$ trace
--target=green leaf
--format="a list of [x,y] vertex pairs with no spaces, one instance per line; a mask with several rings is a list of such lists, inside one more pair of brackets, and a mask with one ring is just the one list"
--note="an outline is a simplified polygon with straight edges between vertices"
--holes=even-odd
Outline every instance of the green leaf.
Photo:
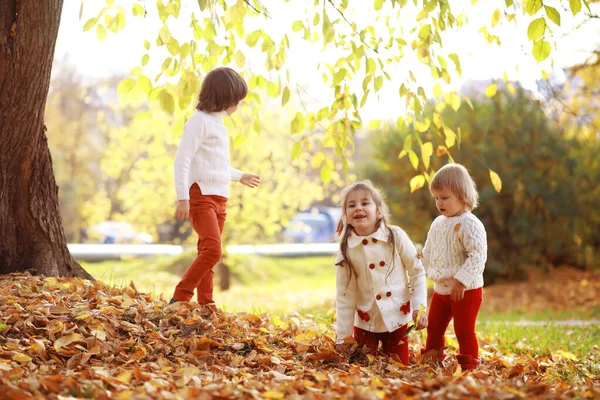
[[496,83],[492,83],[487,87],[485,91],[485,95],[489,98],[491,98],[495,96],[497,92],[497,85]]
[[498,174],[490,169],[489,172],[491,181],[493,185],[496,192],[500,193],[500,192],[502,188],[502,181]]
[[282,107],[286,105],[290,98],[290,91],[288,87],[286,86],[283,91],[282,97],[282,101],[281,103]]
[[554,7],[548,6],[544,6],[547,15],[549,19],[555,23],[556,25],[560,26],[561,22],[561,18],[560,14]]
[[148,40],[144,40],[144,48],[147,50],[151,49],[150,48],[150,44]]
[[84,32],[89,30],[98,22],[98,18],[96,17],[97,18],[92,18],[87,21],[86,22],[83,27],[83,30]]
[[322,167],[320,172],[320,176],[321,180],[324,184],[326,184],[330,182],[333,176],[333,172],[330,166],[329,167],[329,163],[325,163]]
[[528,37],[530,41],[535,41],[541,38],[545,34],[546,24],[545,19],[542,17],[532,20],[528,27]]
[[198,0],[199,7],[201,11],[203,11],[207,8],[208,2],[208,0]]
[[573,15],[577,15],[581,10],[581,0],[569,0],[570,9],[571,9]]
[[381,9],[383,4],[384,0],[374,0],[374,9],[377,11]]
[[425,183],[425,180],[424,175],[420,174],[415,176],[410,180],[410,191],[411,193],[423,187]]
[[514,1],[512,0],[505,0],[505,3],[507,7],[508,7],[512,6]]
[[545,60],[549,56],[551,52],[551,48],[550,43],[545,40],[539,40],[533,44],[533,48],[532,50],[534,57],[535,58],[537,62],[541,62]]
[[172,114],[174,111],[174,100],[171,94],[165,90],[163,90],[160,95],[159,100],[161,108],[165,111]]
[[96,34],[97,38],[99,41],[103,41],[106,37],[107,36],[107,32],[104,26],[100,24],[99,23],[96,27]]
[[295,142],[292,146],[291,155],[293,160],[295,160],[299,158],[302,152],[302,145],[301,141],[297,141],[299,142]]

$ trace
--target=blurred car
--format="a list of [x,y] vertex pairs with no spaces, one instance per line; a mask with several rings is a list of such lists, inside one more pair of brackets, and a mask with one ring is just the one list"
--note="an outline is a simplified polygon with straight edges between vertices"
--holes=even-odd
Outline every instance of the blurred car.
[[304,211],[299,213],[291,219],[288,227],[284,229],[283,236],[285,242],[290,243],[328,243],[334,241],[337,236],[335,232],[341,211],[340,209],[332,207],[314,207],[310,210]]
[[86,242],[112,244],[118,243],[121,244],[149,244],[153,242],[153,237],[149,233],[136,231],[134,227],[130,223],[123,221],[116,221],[108,220],[85,229]]

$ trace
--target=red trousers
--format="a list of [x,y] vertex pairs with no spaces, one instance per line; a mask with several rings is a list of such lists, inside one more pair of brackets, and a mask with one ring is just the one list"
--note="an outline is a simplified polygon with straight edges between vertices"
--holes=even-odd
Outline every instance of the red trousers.
[[478,344],[475,332],[475,326],[476,320],[482,301],[482,288],[465,291],[463,299],[457,302],[452,301],[449,295],[441,295],[434,292],[428,315],[428,320],[426,350],[437,349],[442,349],[445,345],[445,340],[444,335],[451,319],[454,318],[454,329],[459,345],[459,354],[458,358],[459,362],[463,368],[473,368],[479,363]]
[[360,346],[366,346],[369,351],[373,354],[376,354],[379,343],[381,340],[383,353],[387,355],[391,355],[396,354],[404,365],[409,365],[408,337],[404,337],[407,329],[407,325],[405,325],[392,332],[370,332],[354,326],[354,335],[355,339]]
[[220,260],[222,255],[221,236],[226,218],[226,208],[227,198],[215,195],[203,195],[198,185],[194,183],[190,189],[190,217],[195,231],[198,235],[197,250],[198,254],[175,289],[173,298],[178,301],[190,301],[194,294],[194,290],[197,289],[199,304],[213,303],[213,291],[214,267]]

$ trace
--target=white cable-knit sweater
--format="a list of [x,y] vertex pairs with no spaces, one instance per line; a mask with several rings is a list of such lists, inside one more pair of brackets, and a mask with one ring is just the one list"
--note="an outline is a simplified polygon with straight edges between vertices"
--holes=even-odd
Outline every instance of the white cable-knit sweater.
[[469,211],[454,217],[446,217],[442,215],[436,218],[431,225],[423,251],[423,265],[427,272],[428,277],[435,282],[434,291],[444,296],[450,294],[453,278],[464,284],[467,290],[483,287],[483,273],[487,257],[487,241],[485,228],[479,219]]
[[177,200],[189,200],[189,188],[196,182],[204,195],[218,195],[228,198],[230,191],[229,187],[230,181],[239,181],[244,173],[230,166],[229,143],[228,133],[222,119],[226,115],[225,111],[217,113],[207,113],[196,110],[185,124],[182,138],[175,157],[174,164],[175,184]]

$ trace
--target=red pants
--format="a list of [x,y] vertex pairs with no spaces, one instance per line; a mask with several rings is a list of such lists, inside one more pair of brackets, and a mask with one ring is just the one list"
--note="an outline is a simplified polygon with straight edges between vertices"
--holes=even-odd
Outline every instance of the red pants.
[[407,325],[405,325],[392,332],[370,332],[354,326],[354,335],[355,339],[360,346],[366,346],[369,351],[373,354],[376,354],[379,342],[380,340],[382,343],[383,354],[390,355],[396,354],[404,365],[409,365],[408,342],[408,337],[403,337],[407,329]]
[[455,302],[451,300],[450,295],[441,295],[434,292],[428,315],[428,320],[426,350],[437,349],[442,349],[445,345],[445,340],[444,335],[449,323],[452,318],[454,318],[454,329],[459,345],[459,354],[457,358],[463,369],[470,368],[475,368],[479,363],[478,344],[475,332],[475,326],[476,320],[482,301],[482,288],[465,291],[464,297],[461,301]]
[[198,185],[194,183],[190,189],[190,217],[195,231],[198,235],[197,249],[198,254],[175,289],[173,298],[178,301],[190,301],[194,294],[194,288],[198,293],[198,304],[213,303],[213,292],[214,266],[220,261],[222,254],[221,237],[226,217],[226,208],[227,198],[215,195],[203,195]]

